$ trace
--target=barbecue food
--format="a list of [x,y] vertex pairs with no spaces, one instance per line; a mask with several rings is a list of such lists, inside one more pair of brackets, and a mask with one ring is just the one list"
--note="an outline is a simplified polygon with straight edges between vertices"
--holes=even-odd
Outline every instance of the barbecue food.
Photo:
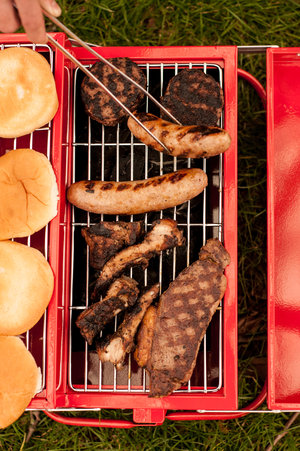
[[104,340],[100,340],[96,343],[96,347],[99,358],[102,362],[110,362],[116,365],[118,369],[122,369],[126,355],[126,354],[131,352],[134,347],[134,338],[138,327],[148,307],[157,296],[159,292],[159,284],[156,284],[146,291],[138,300],[130,312],[126,312],[125,319],[114,334],[105,338]]
[[113,282],[110,287],[105,298],[86,309],[80,314],[76,321],[76,325],[80,330],[81,335],[85,338],[89,345],[91,345],[95,337],[104,327],[108,323],[119,313],[123,311],[128,307],[132,306],[136,302],[139,291],[135,280],[125,276],[123,276]]
[[[149,113],[135,113],[135,115],[145,127],[165,145],[168,149],[168,154],[175,157],[198,158],[204,157],[207,158],[224,153],[229,147],[231,143],[231,138],[228,132],[220,128],[203,125],[194,125],[182,126],[169,122]],[[127,124],[133,135],[146,145],[158,151],[167,153],[163,147],[154,139],[133,119],[129,117]]]
[[[90,78],[87,75],[83,80],[81,87],[81,96],[87,113],[94,120],[107,126],[115,126],[125,118],[128,114],[99,86]],[[98,61],[91,67],[90,72],[94,75],[110,90],[130,111],[134,111],[138,106],[144,96],[143,92],[139,89],[131,82],[127,80],[115,70],[110,67],[101,61]],[[144,88],[146,88],[146,77],[140,68],[132,61],[128,58],[110,58],[108,61]]]
[[41,383],[41,374],[31,353],[26,348],[23,342],[20,338],[11,336],[2,336],[0,339],[0,429],[5,428],[14,422],[23,414],[29,403],[40,387]]
[[[161,99],[162,105],[171,112],[178,121],[185,125],[202,125],[215,126],[220,118],[224,104],[224,98],[222,89],[212,76],[205,74],[201,69],[183,69],[169,81],[165,94]],[[167,116],[163,114],[163,118],[169,120]]]
[[47,158],[41,153],[31,149],[17,149],[12,150],[0,157],[0,240],[31,235],[42,228],[47,225],[49,221],[55,217],[57,213],[58,190],[55,175],[52,167]]
[[157,313],[157,307],[150,305],[146,312],[144,316],[137,335],[137,344],[134,353],[134,358],[137,363],[141,368],[145,367],[150,357],[153,336],[155,324]]
[[178,229],[176,221],[169,219],[162,219],[154,222],[151,230],[146,235],[143,241],[140,243],[122,250],[108,261],[103,268],[96,282],[93,297],[97,296],[98,292],[103,290],[110,285],[112,281],[127,269],[138,265],[145,269],[148,265],[150,259],[164,250],[183,245],[184,243],[183,232]]
[[103,221],[93,226],[84,228],[81,229],[81,233],[89,247],[90,255],[90,263],[92,267],[98,270],[101,270],[106,262],[121,249],[126,246],[133,245],[142,234],[144,229],[142,221],[136,222],[105,222]]
[[54,286],[54,278],[51,267],[41,252],[36,249],[30,247],[14,241],[0,241],[0,335],[18,335],[23,333],[33,327],[41,318],[51,298]]
[[200,251],[198,260],[180,273],[178,277],[174,280],[160,298],[152,343],[151,354],[147,367],[150,374],[150,397],[162,397],[167,396],[184,384],[191,378],[200,344],[213,315],[217,308],[225,292],[227,280],[223,272],[230,261],[229,254],[218,240],[212,238]]
[[58,108],[58,100],[54,78],[49,64],[46,59],[37,52],[28,48],[20,47],[11,47],[0,51],[0,71],[1,75],[0,94],[0,137],[7,138],[13,138],[25,135],[46,124],[53,118]]
[[185,169],[144,180],[120,182],[84,181],[76,182],[69,187],[67,194],[68,200],[77,207],[90,212],[102,214],[108,214],[112,215],[116,214],[125,215],[137,214],[160,210],[176,206],[185,202],[193,198],[202,192],[207,185],[207,175],[201,169],[195,168]]

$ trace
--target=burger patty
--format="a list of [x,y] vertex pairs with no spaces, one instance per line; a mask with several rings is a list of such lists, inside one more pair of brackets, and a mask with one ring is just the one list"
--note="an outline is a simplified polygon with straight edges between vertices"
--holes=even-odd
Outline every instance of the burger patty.
[[[99,86],[91,79],[86,75],[82,82],[81,89],[81,97],[87,113],[95,120],[107,126],[115,126],[125,118],[128,114]],[[144,96],[143,92],[109,66],[101,61],[98,61],[91,67],[90,72],[94,75],[132,112],[136,109]],[[140,68],[128,58],[112,58],[107,60],[144,88],[146,88],[146,77]]]
[[[203,125],[216,126],[221,115],[224,102],[223,92],[220,86],[212,76],[205,74],[201,69],[183,69],[169,81],[165,94],[161,99],[163,106],[169,110],[173,115],[177,119],[184,125]],[[163,114],[164,119],[170,120],[167,115]]]

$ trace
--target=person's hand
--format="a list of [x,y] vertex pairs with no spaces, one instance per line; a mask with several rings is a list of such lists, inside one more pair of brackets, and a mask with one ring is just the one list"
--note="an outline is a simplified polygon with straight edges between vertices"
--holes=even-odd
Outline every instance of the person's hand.
[[57,17],[61,14],[61,10],[58,4],[53,0],[0,0],[0,31],[7,33],[11,33],[17,30],[22,25],[24,28],[29,40],[36,43],[47,43],[47,38],[45,29],[44,18],[41,7],[43,8],[53,15]]

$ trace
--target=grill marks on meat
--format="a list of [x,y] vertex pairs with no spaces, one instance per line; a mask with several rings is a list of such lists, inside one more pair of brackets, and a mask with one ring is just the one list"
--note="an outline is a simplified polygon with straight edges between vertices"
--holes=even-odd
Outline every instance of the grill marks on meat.
[[183,245],[184,241],[183,232],[178,229],[176,221],[169,219],[162,219],[154,222],[151,230],[146,235],[142,242],[124,249],[110,259],[103,268],[96,282],[93,298],[96,298],[99,292],[103,290],[117,277],[128,268],[139,265],[144,269],[148,266],[149,260],[154,256],[167,249]]
[[150,357],[153,336],[156,317],[157,315],[157,306],[150,305],[146,312],[144,316],[137,335],[137,344],[134,353],[134,358],[137,363],[141,368],[145,367]]
[[150,376],[150,397],[163,397],[170,394],[190,379],[195,366],[197,354],[203,337],[210,322],[225,292],[227,280],[223,272],[230,261],[229,254],[218,240],[212,239],[201,249],[198,260],[180,273],[178,277],[174,280],[160,298],[154,332],[150,358],[147,365]]
[[[81,87],[81,96],[87,113],[95,120],[107,126],[115,126],[123,119],[127,117],[127,113],[99,86],[87,76],[83,80]],[[90,72],[98,78],[130,111],[134,111],[138,106],[144,96],[143,92],[113,69],[101,61],[98,61],[91,67]],[[128,58],[110,58],[107,60],[146,89],[146,77],[140,68],[132,61]]]
[[135,117],[155,136],[167,147],[167,151],[138,124],[129,116],[127,124],[133,135],[145,144],[160,152],[164,152],[173,157],[194,158],[209,158],[225,152],[230,147],[231,141],[230,134],[225,130],[219,127],[203,125],[180,125],[161,119],[154,115],[149,113],[139,113],[135,112]]
[[159,291],[159,284],[156,284],[146,291],[138,300],[130,312],[126,313],[124,320],[115,333],[111,336],[106,337],[104,340],[97,340],[96,344],[96,348],[99,358],[103,362],[110,362],[116,365],[118,369],[122,369],[126,355],[126,354],[131,352],[134,346],[134,338],[138,327],[143,318],[148,307],[158,295]]
[[[161,103],[184,125],[202,125],[215,126],[220,118],[224,104],[224,99],[223,92],[219,84],[214,78],[199,69],[183,69],[169,81],[165,94],[161,99]],[[169,116],[163,115],[164,119],[169,120]]]
[[81,233],[89,247],[90,253],[90,263],[92,267],[98,270],[101,270],[107,261],[121,249],[124,247],[133,245],[142,234],[144,229],[142,221],[129,223],[120,221],[118,222],[105,222],[103,221],[93,226],[84,228],[81,229]]
[[105,298],[86,309],[80,314],[76,321],[76,325],[80,330],[81,335],[85,338],[89,345],[91,345],[94,339],[100,332],[106,324],[110,322],[116,315],[132,305],[136,302],[139,292],[136,281],[134,279],[124,276],[114,281],[110,287]]
[[[113,215],[134,215],[154,211],[159,211],[179,205],[195,197],[202,192],[207,185],[208,181],[206,173],[199,168],[187,168],[176,171],[148,178],[149,179],[122,182],[104,181],[91,181],[83,180],[70,185],[67,192],[67,197],[70,202],[77,207],[84,210],[95,213]],[[91,191],[91,184],[93,187]]]

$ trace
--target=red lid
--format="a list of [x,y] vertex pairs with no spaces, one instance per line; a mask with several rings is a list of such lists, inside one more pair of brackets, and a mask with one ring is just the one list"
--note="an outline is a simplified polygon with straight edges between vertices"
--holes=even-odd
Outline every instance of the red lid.
[[269,49],[267,55],[267,84],[268,114],[267,118],[268,132],[268,250],[268,404],[270,409],[296,410],[300,408],[300,48],[282,48],[280,49]]

